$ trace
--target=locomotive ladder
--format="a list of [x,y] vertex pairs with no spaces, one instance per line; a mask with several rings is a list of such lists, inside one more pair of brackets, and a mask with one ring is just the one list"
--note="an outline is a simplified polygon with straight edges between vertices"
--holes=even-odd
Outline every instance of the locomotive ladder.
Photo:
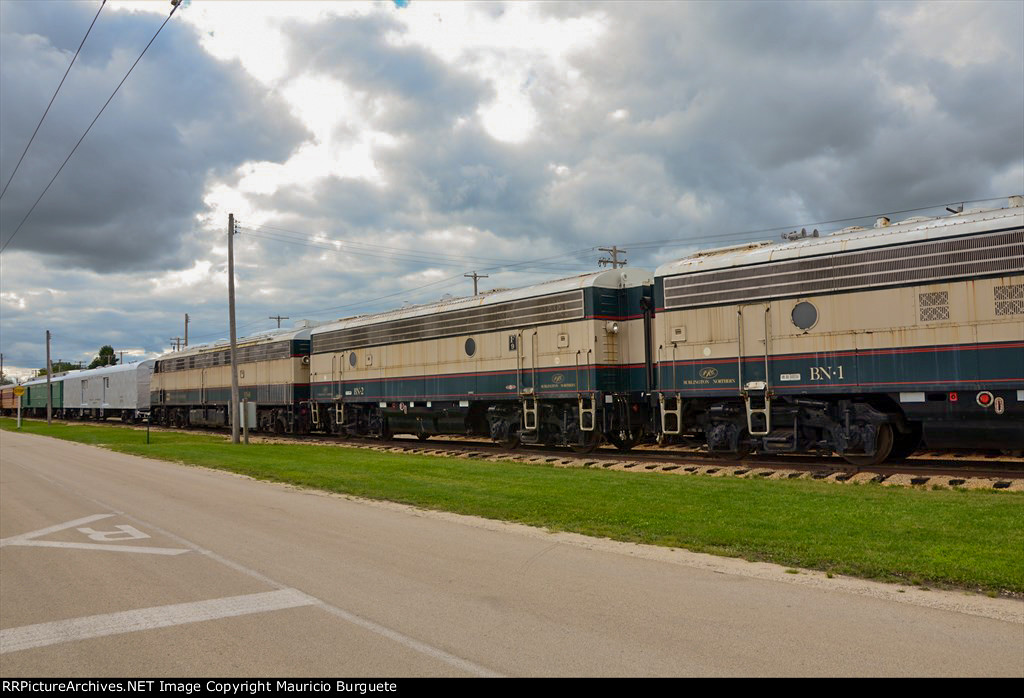
[[593,394],[586,396],[578,392],[578,408],[581,431],[595,431],[595,424],[596,400]]
[[522,398],[523,428],[524,431],[535,431],[538,427],[538,401],[536,397],[531,396]]
[[[751,436],[767,436],[771,431],[771,392],[769,384],[770,379],[769,364],[770,342],[770,305],[765,304],[764,309],[764,355],[765,381],[755,381],[743,382],[743,355],[744,351],[743,316],[743,306],[738,308],[738,332],[737,383],[740,387],[745,406],[748,432]],[[755,417],[761,417],[757,421],[763,420],[763,429],[755,428]]]

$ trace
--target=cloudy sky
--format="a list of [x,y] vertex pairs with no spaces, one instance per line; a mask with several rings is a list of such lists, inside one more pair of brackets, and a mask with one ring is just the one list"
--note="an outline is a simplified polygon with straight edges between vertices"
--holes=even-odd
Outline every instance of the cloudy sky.
[[[318,321],[473,292],[468,272],[487,274],[480,288],[512,287],[597,269],[600,246],[623,246],[630,265],[649,269],[698,248],[777,237],[787,227],[839,228],[835,220],[1024,194],[1024,3],[674,2],[463,3],[193,2],[175,13],[29,218],[22,219],[172,8],[168,3],[108,1],[0,204],[0,344],[5,370],[16,375],[45,364],[44,330],[53,331],[53,358],[88,361],[104,343],[138,357],[164,353],[190,313],[190,343],[227,337],[226,232],[229,211],[241,222],[235,246],[240,336],[277,326],[271,315]],[[101,3],[0,0],[0,184],[5,185]]]

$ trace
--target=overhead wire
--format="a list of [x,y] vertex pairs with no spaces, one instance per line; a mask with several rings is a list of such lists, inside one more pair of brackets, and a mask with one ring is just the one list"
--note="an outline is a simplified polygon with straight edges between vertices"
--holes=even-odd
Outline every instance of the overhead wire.
[[[892,216],[938,209],[950,204],[943,203],[935,205],[895,211],[878,213],[821,221],[785,225],[741,231],[734,231],[723,233],[719,235],[707,235],[689,239],[677,238],[632,243],[628,243],[632,249],[658,249],[672,247],[690,246],[705,241],[740,240],[754,235],[765,234],[804,228],[810,228],[882,217]],[[956,202],[965,205],[995,200],[990,198]]]
[[21,164],[58,94],[77,58],[96,21],[107,0],[102,0],[101,5],[89,26],[74,56],[65,73],[53,94],[49,103],[34,130],[6,184],[0,194],[0,199],[2,199]]
[[[257,225],[242,225],[238,227],[251,231],[257,231],[261,232],[272,231],[291,234],[306,239],[311,239],[316,242],[329,242],[349,246],[375,248],[387,250],[394,249],[390,246],[369,243],[343,238],[329,238],[325,236],[317,235],[310,236],[309,234],[298,231],[262,224]],[[504,260],[496,258],[481,257],[470,255],[458,255],[459,258],[472,259],[483,261],[499,262]],[[423,253],[428,254],[433,256],[433,253]]]
[[76,144],[27,213],[11,236],[0,248],[0,254],[4,251],[22,228],[35,209],[90,131],[93,126],[105,110],[145,54],[179,7],[181,3],[174,3],[171,11],[150,40],[89,125]]
[[[412,250],[400,250],[391,246],[357,242],[342,238],[328,238],[321,236],[312,236],[294,231],[266,226],[255,226],[241,225],[238,229],[254,237],[335,251],[339,251],[362,256],[420,262],[425,262],[451,266],[473,266],[488,262],[505,266],[509,263],[502,259],[464,255],[447,255],[431,252]],[[561,259],[571,258],[581,254],[578,252],[559,255]],[[566,268],[564,264],[550,263],[541,266],[557,268]],[[270,232],[261,228],[266,228],[280,232]],[[587,248],[584,252],[589,252],[594,248]],[[362,247],[372,248],[366,251]]]
[[[510,265],[501,264],[484,267],[477,265],[467,265],[465,261],[460,261],[456,258],[424,257],[398,252],[387,254],[381,254],[359,250],[355,250],[345,247],[337,247],[328,243],[309,242],[277,237],[258,233],[246,232],[248,236],[258,239],[285,243],[309,248],[341,253],[354,256],[418,263],[435,266],[464,269],[473,268],[480,270],[499,269]],[[586,271],[585,267],[552,263],[530,268],[541,273],[551,273],[557,270],[574,271]],[[528,269],[520,266],[524,262],[516,262],[517,268],[524,272]]]
[[[372,307],[375,303],[399,296],[408,296],[415,297],[428,288],[453,286],[464,282],[464,276],[460,273],[417,286],[397,291],[373,298],[361,300],[346,304],[327,307],[307,309],[289,309],[285,311],[297,315],[316,316],[356,307]],[[592,247],[555,255],[534,260],[529,260],[503,265],[481,268],[480,271],[492,271],[504,268],[516,268],[534,263],[590,251]],[[197,339],[202,339],[214,337],[219,338],[225,336],[226,330],[215,333],[210,333],[199,335],[192,335]],[[265,321],[262,318],[239,325],[237,330],[262,323]],[[550,273],[546,269],[539,273]]]

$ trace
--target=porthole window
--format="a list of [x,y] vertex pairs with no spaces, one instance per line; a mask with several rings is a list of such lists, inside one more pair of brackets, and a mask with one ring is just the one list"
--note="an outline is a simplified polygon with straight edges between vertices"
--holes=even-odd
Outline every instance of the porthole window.
[[350,367],[356,367],[357,363],[357,356],[355,352],[351,352],[349,357],[349,361]]
[[474,356],[476,349],[476,344],[474,338],[468,338],[465,343],[465,351],[468,356]]
[[793,324],[798,328],[802,330],[808,330],[816,324],[818,318],[818,314],[814,305],[805,301],[797,304],[794,308],[791,316]]

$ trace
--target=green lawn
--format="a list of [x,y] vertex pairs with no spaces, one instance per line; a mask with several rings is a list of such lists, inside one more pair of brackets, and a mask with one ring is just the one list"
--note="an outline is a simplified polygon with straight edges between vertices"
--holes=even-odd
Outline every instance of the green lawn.
[[[253,444],[233,447],[224,436],[153,431],[147,445],[146,431],[109,426],[47,425],[26,421],[22,431],[104,446],[119,452],[232,471],[259,478],[347,494],[615,539],[666,546],[905,583],[1024,593],[1024,494],[995,491],[922,490],[874,485],[840,485],[809,480],[775,480],[658,475],[386,453],[363,449],[297,444]],[[2,419],[0,429],[14,429],[14,420]]]

